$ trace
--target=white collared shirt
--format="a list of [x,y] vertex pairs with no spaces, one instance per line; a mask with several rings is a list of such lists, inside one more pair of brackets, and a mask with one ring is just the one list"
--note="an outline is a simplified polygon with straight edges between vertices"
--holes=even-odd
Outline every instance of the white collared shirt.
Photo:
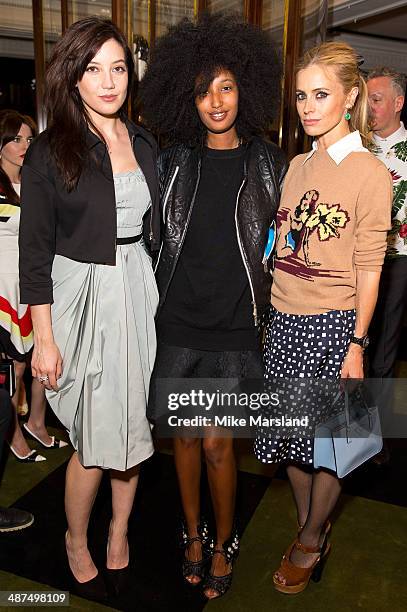
[[[336,164],[339,165],[351,152],[370,152],[363,145],[359,131],[356,130],[348,134],[327,148],[327,152]],[[318,150],[318,145],[315,139],[312,144],[312,149],[305,159],[303,163],[310,159],[314,153]]]

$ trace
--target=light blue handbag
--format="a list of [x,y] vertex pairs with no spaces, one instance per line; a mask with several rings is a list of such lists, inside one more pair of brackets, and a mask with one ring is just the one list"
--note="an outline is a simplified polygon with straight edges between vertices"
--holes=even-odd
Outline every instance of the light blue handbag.
[[368,407],[362,395],[358,394],[359,401],[355,405],[351,404],[348,391],[340,391],[334,400],[332,407],[344,394],[344,409],[316,427],[314,443],[314,468],[322,467],[336,472],[340,479],[345,476],[381,451],[383,444],[378,407]]

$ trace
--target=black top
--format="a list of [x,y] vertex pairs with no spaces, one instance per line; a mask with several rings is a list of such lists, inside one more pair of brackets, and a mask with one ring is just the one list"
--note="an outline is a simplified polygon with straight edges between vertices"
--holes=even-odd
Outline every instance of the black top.
[[203,350],[254,350],[259,348],[259,341],[256,335],[252,313],[251,294],[247,273],[244,266],[238,242],[235,215],[237,196],[243,181],[244,146],[230,150],[205,149],[202,162],[201,177],[185,240],[166,299],[158,319],[158,335],[160,340],[170,345]]
[[[46,131],[41,134],[28,149],[22,169],[21,194],[20,249],[20,278],[21,304],[47,304],[53,302],[51,271],[54,255],[59,254],[74,260],[92,263],[116,265],[116,204],[112,168],[105,144],[88,129],[87,142],[90,152],[89,168],[84,169],[75,189],[67,193],[51,155]],[[154,139],[147,131],[130,122],[126,123],[136,159],[142,170],[149,188],[152,202],[151,218],[145,220],[145,234],[154,250],[159,247],[159,206],[158,175],[156,163],[157,151]]]
[[[236,213],[236,222],[239,232],[244,261],[247,268],[254,297],[253,320],[260,331],[270,305],[271,285],[272,278],[267,265],[263,260],[264,249],[267,243],[270,227],[276,216],[281,185],[288,166],[285,155],[276,145],[254,135],[245,145],[244,166],[244,183],[239,195]],[[163,229],[163,241],[155,271],[160,296],[157,319],[165,303],[185,238],[188,232],[190,216],[199,182],[202,159],[202,147],[189,147],[184,144],[176,144],[162,151],[158,160],[160,187],[165,225]]]

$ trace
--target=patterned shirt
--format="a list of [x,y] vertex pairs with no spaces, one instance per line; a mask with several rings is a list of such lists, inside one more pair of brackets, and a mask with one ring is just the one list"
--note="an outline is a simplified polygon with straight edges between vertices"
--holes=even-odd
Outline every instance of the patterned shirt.
[[393,258],[403,256],[407,256],[407,131],[402,121],[398,130],[386,138],[382,138],[376,135],[373,137],[377,148],[375,152],[376,156],[386,165],[390,172],[393,182],[392,226],[388,236],[388,245],[386,258]]

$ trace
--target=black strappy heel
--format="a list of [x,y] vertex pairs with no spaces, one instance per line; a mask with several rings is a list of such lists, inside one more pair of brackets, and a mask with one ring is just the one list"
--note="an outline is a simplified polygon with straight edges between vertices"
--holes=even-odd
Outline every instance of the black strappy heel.
[[[183,576],[188,584],[195,586],[201,583],[206,574],[207,566],[211,556],[210,550],[214,545],[209,536],[209,529],[206,520],[202,519],[197,528],[198,536],[193,537],[189,537],[187,529],[184,521],[182,521],[181,541],[181,545],[184,550],[184,557],[182,565],[182,570]],[[186,558],[185,554],[189,548],[194,542],[200,542],[202,546],[202,559],[195,561],[190,560]],[[189,576],[196,576],[200,578],[200,582],[191,582],[186,578]]]
[[[229,590],[232,583],[233,567],[234,562],[237,558],[239,553],[240,543],[237,531],[235,529],[230,538],[223,543],[222,549],[214,548],[211,555],[219,554],[223,555],[228,564],[231,564],[231,572],[222,576],[216,576],[209,572],[203,585],[204,594],[208,600],[217,599],[225,594]],[[205,595],[205,590],[211,589],[217,592],[217,596],[210,598]]]

